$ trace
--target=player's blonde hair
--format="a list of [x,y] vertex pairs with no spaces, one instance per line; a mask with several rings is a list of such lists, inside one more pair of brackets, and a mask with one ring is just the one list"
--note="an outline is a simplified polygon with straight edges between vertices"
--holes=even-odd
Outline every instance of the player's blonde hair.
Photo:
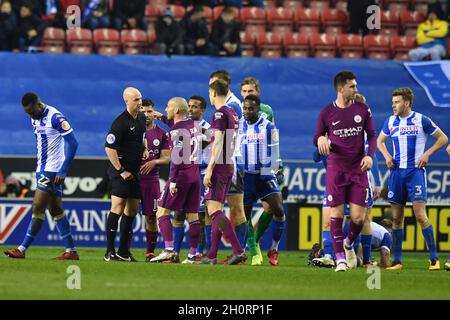
[[400,88],[394,89],[392,92],[392,97],[397,96],[402,96],[403,100],[405,101],[409,101],[411,106],[414,99],[414,95],[412,90],[410,88],[406,87],[402,87]]

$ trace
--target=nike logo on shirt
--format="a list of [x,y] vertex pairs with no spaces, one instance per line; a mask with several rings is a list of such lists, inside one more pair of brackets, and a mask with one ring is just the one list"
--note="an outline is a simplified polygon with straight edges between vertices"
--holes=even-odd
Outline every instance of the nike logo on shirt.
[[334,126],[341,122],[342,121],[338,121],[336,122],[332,122],[333,127]]
[[130,129],[131,131],[135,129],[135,127],[131,127]]

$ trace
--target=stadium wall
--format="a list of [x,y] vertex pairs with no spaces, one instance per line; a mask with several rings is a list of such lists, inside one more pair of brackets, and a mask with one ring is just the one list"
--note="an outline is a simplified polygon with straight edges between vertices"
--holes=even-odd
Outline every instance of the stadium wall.
[[[159,111],[163,111],[168,100],[174,96],[188,97],[199,93],[207,98],[209,74],[218,69],[227,69],[232,75],[232,90],[240,97],[239,83],[244,77],[254,76],[262,82],[262,101],[273,106],[277,126],[280,130],[282,159],[303,160],[311,159],[313,150],[312,139],[319,110],[336,98],[332,80],[337,71],[351,69],[357,74],[359,91],[366,96],[373,113],[377,130],[381,128],[386,117],[391,114],[391,90],[397,87],[409,86],[414,90],[416,97],[414,109],[431,117],[445,132],[450,133],[450,108],[433,107],[423,89],[408,73],[402,63],[393,61],[380,61],[361,59],[288,59],[234,58],[143,56],[118,55],[109,57],[97,55],[86,56],[65,54],[56,55],[0,53],[0,81],[2,92],[0,96],[0,113],[1,117],[0,136],[0,155],[35,155],[35,143],[28,118],[21,109],[20,101],[23,94],[28,91],[36,91],[44,102],[60,109],[69,119],[80,142],[78,156],[105,156],[103,147],[106,134],[114,118],[123,110],[122,91],[126,86],[134,86],[140,89],[144,97],[149,97],[155,101]],[[432,162],[448,163],[448,157],[442,150],[432,156]],[[213,109],[208,105],[205,119],[211,119]]]

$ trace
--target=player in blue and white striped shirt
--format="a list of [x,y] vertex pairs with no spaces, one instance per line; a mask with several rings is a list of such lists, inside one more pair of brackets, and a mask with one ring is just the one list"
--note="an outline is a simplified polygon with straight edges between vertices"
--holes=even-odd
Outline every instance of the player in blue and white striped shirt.
[[[244,100],[244,120],[239,130],[238,144],[240,151],[239,163],[243,163],[244,169],[244,207],[247,218],[250,222],[253,205],[259,198],[269,210],[266,212],[273,215],[272,230],[272,244],[268,253],[269,261],[272,265],[278,265],[278,245],[285,227],[285,217],[280,189],[275,174],[277,170],[278,160],[278,149],[279,143],[278,132],[275,126],[265,118],[259,116],[260,106],[260,98],[254,95],[248,95]],[[259,251],[256,255],[253,246],[258,243],[263,234],[264,230],[253,240],[249,234],[249,248],[252,255],[252,265],[260,265],[262,261],[262,256]]]
[[37,188],[33,199],[32,218],[23,242],[17,249],[8,250],[3,253],[12,258],[25,258],[25,252],[39,232],[44,221],[46,208],[48,208],[51,215],[56,222],[57,229],[66,246],[66,252],[62,255],[54,258],[58,260],[78,260],[79,258],[74,245],[69,222],[62,207],[62,186],[69,167],[78,146],[73,130],[65,117],[55,108],[42,103],[36,93],[26,93],[22,99],[23,110],[31,117],[31,122],[37,142],[37,166],[36,170]]
[[[415,216],[422,228],[422,232],[430,252],[430,261],[429,270],[439,270],[440,266],[432,227],[426,214],[425,205],[427,198],[426,167],[430,156],[446,144],[448,140],[447,136],[426,116],[412,110],[414,95],[410,88],[397,88],[392,93],[392,101],[393,115],[386,120],[377,142],[378,148],[383,155],[390,170],[388,200],[391,204],[393,219],[393,243],[394,259],[391,270],[399,270],[403,268],[401,261],[402,243],[404,236],[404,208],[408,197],[412,203]],[[430,134],[438,140],[430,148],[425,151],[426,140]],[[392,157],[384,144],[388,137],[392,139],[394,154]]]

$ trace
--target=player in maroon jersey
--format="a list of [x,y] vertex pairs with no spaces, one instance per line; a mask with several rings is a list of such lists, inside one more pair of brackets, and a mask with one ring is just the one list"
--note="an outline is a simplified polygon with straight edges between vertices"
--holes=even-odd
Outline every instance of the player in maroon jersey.
[[[356,268],[356,255],[352,248],[354,241],[360,233],[363,225],[369,196],[369,184],[367,172],[372,166],[372,159],[376,150],[376,133],[370,110],[366,104],[354,101],[357,90],[356,76],[351,71],[342,71],[335,76],[334,85],[337,92],[337,99],[331,104],[322,109],[319,116],[313,142],[318,148],[320,153],[327,156],[326,183],[327,205],[331,207],[331,221],[330,228],[336,259],[336,271],[345,271],[349,268]],[[351,221],[348,236],[344,239],[342,229],[344,206],[348,202],[350,206]],[[366,156],[364,145],[364,132],[366,132],[369,148]]]
[[154,103],[149,99],[143,99],[141,110],[144,114],[146,118],[145,144],[149,155],[147,159],[143,161],[140,170],[140,180],[141,196],[142,212],[145,218],[146,224],[146,242],[147,246],[146,253],[146,262],[155,257],[154,251],[157,243],[158,230],[156,218],[157,205],[157,201],[160,195],[159,170],[158,166],[169,164],[170,160],[170,153],[168,141],[168,135],[166,131],[155,124],[154,119]]
[[238,240],[234,228],[229,220],[225,215],[223,211],[224,202],[230,188],[232,178],[234,170],[233,158],[235,146],[236,136],[239,124],[239,119],[234,110],[226,105],[226,97],[229,90],[228,82],[219,79],[213,82],[209,86],[209,93],[211,104],[215,106],[216,110],[213,116],[210,129],[212,132],[212,145],[210,158],[203,182],[205,186],[205,197],[207,212],[212,221],[211,236],[211,247],[206,257],[202,258],[198,263],[205,264],[213,264],[217,263],[217,253],[222,233],[230,242],[232,247],[233,253],[232,257],[228,260],[228,264],[237,264],[246,260],[246,255]]
[[150,262],[161,262],[173,259],[176,255],[174,250],[173,231],[173,227],[170,217],[170,211],[185,211],[189,224],[190,246],[188,257],[193,263],[195,260],[195,255],[198,244],[200,238],[201,226],[198,216],[200,197],[200,182],[199,166],[202,135],[193,121],[187,117],[188,109],[188,104],[184,98],[176,97],[169,100],[166,110],[168,121],[173,120],[173,126],[171,126],[169,134],[169,144],[171,152],[170,175],[165,187],[159,198],[158,205],[158,209],[156,214],[165,245],[165,250],[156,257],[150,260]]

